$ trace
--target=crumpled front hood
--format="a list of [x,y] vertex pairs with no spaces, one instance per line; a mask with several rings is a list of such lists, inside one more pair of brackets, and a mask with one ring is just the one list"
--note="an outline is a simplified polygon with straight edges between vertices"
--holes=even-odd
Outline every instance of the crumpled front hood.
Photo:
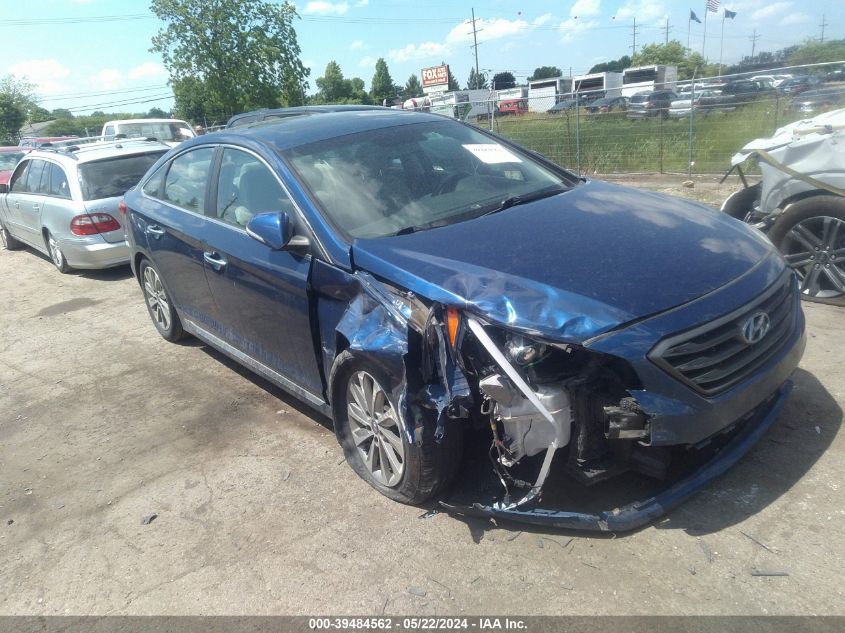
[[645,191],[592,181],[559,195],[513,208],[489,216],[408,235],[355,241],[352,248],[353,265],[431,300],[463,307],[493,322],[550,340],[580,342],[623,324],[685,303],[717,289],[745,273],[774,250],[765,239],[747,226],[708,207],[692,202]]

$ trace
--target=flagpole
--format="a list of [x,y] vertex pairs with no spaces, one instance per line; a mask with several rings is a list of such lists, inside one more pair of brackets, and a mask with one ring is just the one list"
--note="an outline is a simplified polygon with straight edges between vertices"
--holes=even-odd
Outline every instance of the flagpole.
[[723,14],[721,25],[720,49],[719,68],[719,75],[721,78],[722,72],[723,47],[724,33],[725,15]]
[[689,51],[690,47],[690,33],[691,29],[692,13],[690,13],[690,15],[688,19],[688,37],[687,48]]
[[708,11],[707,5],[705,2],[705,8],[704,13],[705,17],[704,22],[704,29],[702,45],[702,57],[706,60],[705,52],[706,42],[707,21],[707,17]]

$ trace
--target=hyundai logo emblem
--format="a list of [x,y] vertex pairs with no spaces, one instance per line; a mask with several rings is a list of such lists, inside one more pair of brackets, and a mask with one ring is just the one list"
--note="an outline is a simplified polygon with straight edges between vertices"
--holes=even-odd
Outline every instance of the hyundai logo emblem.
[[767,313],[759,311],[746,320],[742,327],[742,338],[747,344],[752,345],[761,341],[769,331],[771,326],[771,322]]

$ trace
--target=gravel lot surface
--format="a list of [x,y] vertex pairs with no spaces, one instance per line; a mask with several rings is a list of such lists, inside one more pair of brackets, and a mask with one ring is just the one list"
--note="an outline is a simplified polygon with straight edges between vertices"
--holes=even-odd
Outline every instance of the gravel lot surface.
[[[737,467],[663,520],[630,535],[597,536],[460,520],[443,514],[420,518],[426,509],[399,505],[377,494],[347,468],[328,422],[195,340],[176,346],[159,338],[148,317],[137,284],[127,269],[60,275],[45,258],[27,250],[0,252],[0,602],[2,614],[844,614],[842,571],[845,549],[844,444],[840,431],[845,395],[845,311],[810,303],[808,346],[791,399],[771,431]],[[676,180],[644,183],[683,193]],[[789,574],[756,576],[754,572]]]

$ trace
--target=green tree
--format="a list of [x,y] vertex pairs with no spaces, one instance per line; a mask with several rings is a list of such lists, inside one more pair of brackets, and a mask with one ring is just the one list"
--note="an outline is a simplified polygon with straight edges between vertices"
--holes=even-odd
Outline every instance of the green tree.
[[287,2],[277,4],[264,0],[151,0],[151,11],[166,25],[153,37],[151,51],[161,54],[165,66],[169,71],[172,84],[192,77],[202,83],[205,94],[228,114],[264,107],[299,104],[303,101],[308,71],[299,59],[301,52],[292,22],[297,16],[294,6]]
[[231,114],[218,99],[218,95],[213,93],[207,86],[204,81],[196,77],[186,77],[171,81],[174,98],[174,112],[177,117],[198,124],[208,125],[225,122]]
[[416,74],[409,75],[409,77],[402,91],[402,95],[403,99],[407,99],[422,96],[423,94],[423,89],[420,81]]
[[53,118],[51,112],[44,108],[36,105],[29,113],[29,123],[37,123],[51,120]]
[[612,72],[622,72],[623,70],[632,66],[632,62],[631,57],[627,55],[623,55],[620,59],[600,63],[593,66],[587,73]]
[[542,79],[562,77],[562,72],[557,66],[543,66],[535,69],[532,75],[528,79],[528,81],[533,81]]
[[348,80],[350,94],[349,103],[367,104],[371,103],[370,95],[367,92],[365,88],[365,83],[363,79],[356,77]]
[[800,45],[795,48],[788,57],[788,65],[799,65],[817,63],[833,62],[845,59],[845,39],[833,40],[822,43],[812,38],[808,38]]
[[516,86],[516,81],[514,75],[508,71],[495,74],[492,79],[492,85],[494,89],[499,90],[513,88]]
[[476,89],[487,89],[488,87],[487,78],[485,73],[481,72],[476,73],[475,68],[471,68],[467,83],[467,89],[471,90]]
[[18,79],[10,74],[0,78],[0,143],[15,143],[20,130],[31,114],[36,111],[37,105],[34,92],[34,85],[25,80]]
[[[451,71],[451,68],[447,68],[448,72],[448,84],[447,91],[453,91],[460,90],[460,86],[457,80]],[[441,65],[446,65],[445,61],[441,61]]]
[[395,86],[389,72],[388,66],[383,58],[379,58],[376,63],[375,68],[375,72],[371,84],[371,98],[375,104],[380,105],[386,101],[389,106],[396,96]]
[[656,64],[677,66],[679,79],[683,80],[692,78],[694,72],[697,77],[712,76],[718,74],[718,65],[706,63],[704,59],[700,54],[692,52],[677,40],[672,40],[665,44],[647,44],[632,58],[632,66],[636,67]]
[[350,97],[351,84],[344,78],[343,73],[339,65],[336,61],[332,60],[327,65],[322,77],[317,78],[315,82],[318,89],[318,99],[323,103],[341,103],[346,101]]
[[164,118],[168,118],[168,113],[157,107],[153,107],[147,112],[146,117],[149,118],[158,118],[162,119]]

